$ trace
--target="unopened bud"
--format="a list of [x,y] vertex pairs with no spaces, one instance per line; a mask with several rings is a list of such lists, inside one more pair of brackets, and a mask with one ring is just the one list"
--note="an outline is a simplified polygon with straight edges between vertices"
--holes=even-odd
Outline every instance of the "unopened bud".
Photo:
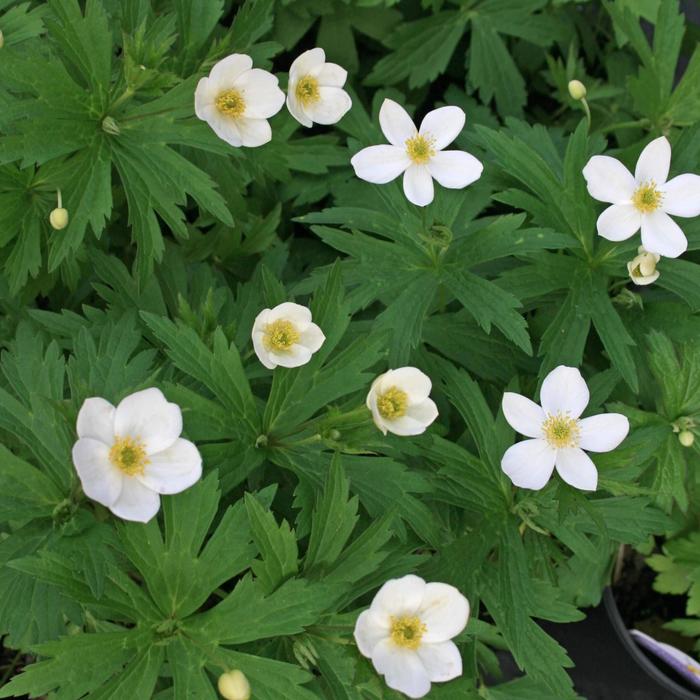
[[227,700],[249,700],[251,696],[251,690],[250,685],[245,675],[239,670],[235,669],[221,675],[218,680],[218,689],[221,696]]
[[587,91],[585,86],[581,81],[573,79],[568,84],[568,90],[571,97],[575,100],[581,100],[585,98],[587,94]]
[[655,268],[660,259],[660,255],[648,252],[641,246],[638,249],[638,255],[631,261],[627,263],[627,267],[629,275],[633,282],[637,285],[648,285],[656,281],[660,275],[659,271]]
[[678,437],[680,444],[684,447],[691,447],[694,443],[694,434],[688,430],[684,430],[679,433]]
[[64,208],[56,208],[52,210],[49,217],[50,224],[54,230],[62,230],[69,224],[69,218],[68,211]]
[[0,49],[4,47],[4,35],[1,29],[0,31]]
[[110,116],[106,116],[102,122],[102,129],[107,133],[113,135],[120,135],[121,132],[118,124],[114,118]]

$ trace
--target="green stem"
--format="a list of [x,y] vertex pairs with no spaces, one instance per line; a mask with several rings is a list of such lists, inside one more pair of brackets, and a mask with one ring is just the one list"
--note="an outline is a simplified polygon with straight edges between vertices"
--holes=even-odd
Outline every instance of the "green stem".
[[7,669],[0,680],[0,687],[3,687],[13,674],[16,668],[18,662],[22,654],[21,650],[15,654]]
[[624,122],[620,122],[605,126],[600,130],[604,133],[620,129],[641,128],[645,128],[651,126],[651,123],[649,119],[644,118],[637,120]]
[[588,131],[590,132],[592,120],[591,113],[587,100],[583,97],[580,101],[586,115],[588,126]]
[[114,110],[123,103],[131,98],[134,94],[134,89],[128,86],[125,91],[110,105],[109,112]]

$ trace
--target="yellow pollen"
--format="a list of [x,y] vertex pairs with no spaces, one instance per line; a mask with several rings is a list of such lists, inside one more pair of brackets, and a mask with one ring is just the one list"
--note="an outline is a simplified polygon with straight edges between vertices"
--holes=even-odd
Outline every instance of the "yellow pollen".
[[433,147],[434,139],[424,137],[418,133],[416,136],[406,140],[405,144],[407,153],[410,159],[416,164],[425,164],[435,155],[435,151]]
[[123,438],[117,437],[109,452],[109,459],[113,465],[129,476],[140,475],[144,473],[144,468],[149,462],[144,445],[138,438],[134,439],[128,436]]
[[413,650],[419,649],[421,640],[427,629],[426,625],[417,617],[413,616],[407,616],[395,617],[391,616],[391,639],[397,646]]
[[264,344],[267,349],[277,352],[289,351],[293,345],[297,343],[300,338],[300,334],[296,327],[291,321],[280,319],[266,325],[264,332]]
[[215,100],[215,104],[218,111],[226,116],[234,118],[238,118],[242,116],[245,110],[245,101],[239,91],[234,89],[228,89],[219,93]]
[[312,104],[318,101],[320,98],[319,84],[317,79],[310,75],[306,75],[297,82],[295,94],[300,103],[305,106]]
[[395,386],[392,386],[377,398],[377,407],[381,416],[386,419],[393,419],[402,417],[406,414],[408,403],[408,396],[406,392]]
[[542,426],[544,437],[551,447],[559,449],[564,448],[577,447],[580,436],[580,428],[577,420],[564,413],[559,413],[555,415],[548,415]]
[[700,676],[700,668],[690,664],[686,665],[687,670],[695,675]]
[[632,202],[636,209],[642,213],[652,213],[660,207],[664,195],[656,188],[656,183],[652,180],[647,183],[642,184],[635,192],[632,198]]

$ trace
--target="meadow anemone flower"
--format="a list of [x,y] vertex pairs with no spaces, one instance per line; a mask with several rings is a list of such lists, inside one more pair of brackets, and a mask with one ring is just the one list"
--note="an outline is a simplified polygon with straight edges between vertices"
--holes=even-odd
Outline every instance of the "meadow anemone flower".
[[429,396],[432,387],[431,380],[423,372],[413,367],[404,367],[388,371],[375,379],[366,398],[366,406],[371,412],[375,424],[385,436],[388,431],[401,436],[417,435],[423,433],[426,429],[438,416],[437,407]]
[[325,336],[319,326],[313,323],[311,311],[307,307],[291,302],[285,302],[271,309],[265,309],[259,313],[254,322],[252,336],[255,353],[262,364],[269,369],[274,369],[277,365],[290,368],[300,366],[309,362],[312,356],[324,344]]
[[352,100],[346,91],[342,89],[347,79],[347,71],[337,64],[325,62],[325,51],[319,47],[303,52],[292,64],[290,70],[286,104],[293,117],[304,126],[310,127],[315,123],[325,125],[336,124],[352,106]]
[[190,441],[180,438],[182,427],[182,416],[180,408],[167,400],[158,388],[151,388],[131,394],[123,399],[116,408],[102,397],[87,398],[79,411],[77,422],[78,439],[72,450],[73,461],[86,496],[109,508],[115,515],[126,520],[147,522],[159,511],[161,494],[176,494],[190,487],[200,479],[202,472],[202,460],[197,447]]
[[650,253],[641,246],[638,249],[638,255],[626,264],[630,278],[637,285],[643,286],[651,284],[659,278],[660,273],[655,267],[660,260],[660,256],[654,253]]
[[597,470],[594,463],[584,451],[607,452],[616,448],[629,433],[629,421],[623,414],[611,413],[579,419],[589,401],[589,390],[578,368],[559,366],[550,372],[542,383],[540,394],[541,406],[519,394],[508,392],[503,395],[502,406],[506,420],[516,431],[529,438],[510,447],[503,456],[501,466],[514,485],[535,490],[543,488],[549,480],[555,467],[563,480],[575,488],[592,491],[597,488]]
[[476,181],[482,174],[483,164],[469,153],[455,150],[443,151],[459,134],[465,124],[465,113],[460,107],[446,106],[433,110],[426,115],[417,130],[409,114],[397,103],[385,98],[379,113],[380,126],[390,144],[367,147],[355,154],[351,161],[357,177],[372,183],[381,184],[388,183],[403,173],[403,189],[408,200],[418,206],[425,206],[431,203],[434,197],[433,179],[446,188],[461,189]]
[[682,230],[670,216],[693,217],[700,214],[700,176],[692,174],[681,174],[667,181],[671,158],[671,146],[667,139],[662,136],[650,142],[642,151],[637,162],[634,175],[617,159],[607,156],[593,156],[583,170],[589,192],[594,199],[613,204],[602,212],[597,221],[597,230],[599,235],[611,241],[621,241],[630,238],[641,228],[642,245],[646,251],[670,258],[679,257],[687,248],[687,240]]
[[267,71],[252,68],[252,59],[246,54],[232,54],[214,65],[208,77],[201,78],[195,90],[195,111],[198,118],[207,122],[219,138],[236,147],[255,147],[263,145],[271,140],[271,129],[267,119],[276,114],[283,106],[285,97],[278,85],[278,78]]
[[409,575],[387,581],[376,594],[369,609],[360,614],[355,625],[354,638],[361,653],[371,660],[377,672],[383,675],[388,686],[412,698],[421,698],[430,691],[431,683],[448,681],[462,675],[462,661],[458,648],[451,640],[462,632],[469,618],[469,602],[455,587],[442,583],[427,583],[418,576]]

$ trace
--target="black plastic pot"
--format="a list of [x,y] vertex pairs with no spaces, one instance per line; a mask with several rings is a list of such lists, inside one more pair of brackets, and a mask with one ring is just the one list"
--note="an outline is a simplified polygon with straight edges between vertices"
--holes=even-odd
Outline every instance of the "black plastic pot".
[[666,674],[663,669],[663,662],[659,660],[658,665],[642,651],[629,632],[621,616],[611,588],[606,588],[603,598],[605,608],[610,622],[622,644],[628,653],[639,666],[659,685],[667,691],[669,699],[690,700],[700,700],[700,694],[681,685]]

